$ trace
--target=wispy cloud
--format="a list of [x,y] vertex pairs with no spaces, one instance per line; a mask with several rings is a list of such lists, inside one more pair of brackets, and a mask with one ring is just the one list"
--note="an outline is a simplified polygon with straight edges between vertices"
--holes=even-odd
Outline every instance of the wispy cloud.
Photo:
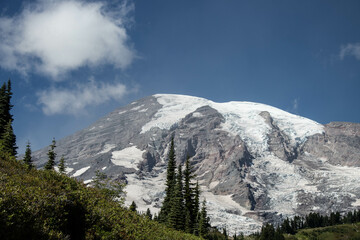
[[24,9],[20,14],[14,17],[0,18],[0,66],[6,69],[16,70],[24,74],[34,71],[50,76],[55,79],[69,71],[85,66],[91,67],[106,64],[110,64],[117,68],[124,69],[134,60],[135,53],[131,45],[126,29],[126,25],[129,21],[129,15],[134,9],[134,5],[126,2],[117,5],[117,8],[109,7],[106,3],[80,0],[66,0],[50,1],[40,0]]
[[78,115],[84,113],[87,107],[92,106],[99,105],[106,102],[110,100],[119,100],[123,98],[127,93],[134,91],[134,89],[130,90],[122,83],[104,84],[106,83],[96,83],[93,80],[86,84],[77,84],[75,88],[71,89],[59,89],[53,88],[49,90],[42,91],[37,93],[38,98],[38,102],[41,106],[43,111],[46,115],[63,114]]
[[292,107],[292,112],[296,113],[297,115],[298,111],[299,103],[299,99],[297,98],[293,100]]
[[342,46],[341,47],[339,55],[340,59],[342,60],[347,56],[352,56],[356,58],[358,60],[360,60],[360,43],[351,43],[353,44],[349,44]]

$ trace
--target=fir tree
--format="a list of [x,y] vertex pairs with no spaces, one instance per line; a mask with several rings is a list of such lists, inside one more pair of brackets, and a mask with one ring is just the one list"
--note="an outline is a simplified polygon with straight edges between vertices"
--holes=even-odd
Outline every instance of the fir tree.
[[184,191],[185,213],[185,232],[189,233],[193,233],[194,225],[196,221],[197,214],[197,210],[195,210],[194,188],[191,186],[191,182],[194,177],[194,172],[192,167],[190,163],[189,157],[187,157],[187,159],[185,163],[184,178]]
[[8,119],[6,117],[6,113],[7,109],[6,105],[7,105],[6,85],[5,83],[1,86],[0,91],[0,139],[3,134],[5,129],[6,124],[8,123]]
[[152,216],[151,212],[149,208],[147,208],[146,215],[146,217],[150,220],[152,220]]
[[66,169],[64,156],[62,156],[60,160],[59,164],[58,168],[59,166],[59,171],[61,174],[65,174],[66,173]]
[[179,165],[176,177],[176,184],[174,192],[173,197],[171,200],[171,207],[170,212],[168,218],[168,222],[169,226],[177,230],[182,230],[182,232],[185,228],[185,214],[184,209],[185,211],[184,200],[183,192],[182,173],[182,169],[181,165]]
[[16,137],[12,127],[13,117],[10,112],[13,106],[11,103],[12,92],[11,89],[11,82],[9,79],[7,84],[7,86],[5,82],[0,89],[0,148],[2,152],[6,152],[14,156],[17,154]]
[[56,152],[55,154],[54,150],[56,146],[56,144],[55,137],[52,141],[52,145],[51,143],[50,148],[47,155],[48,155],[48,161],[45,166],[44,169],[47,170],[53,170],[55,165]]
[[137,206],[135,202],[133,201],[130,206],[129,209],[131,211],[136,212],[137,208]]
[[2,152],[6,152],[12,155],[13,156],[15,156],[17,153],[16,148],[17,150],[16,143],[16,137],[14,133],[13,132],[12,124],[11,120],[9,120],[4,129],[4,131],[1,137],[0,142],[0,149]]
[[158,216],[159,222],[163,222],[164,223],[168,222],[168,216],[170,212],[171,208],[171,202],[174,195],[174,193],[176,182],[176,172],[175,174],[176,164],[175,157],[176,157],[175,153],[174,144],[174,138],[171,139],[169,154],[168,152],[168,159],[167,174],[166,183],[165,196],[162,208],[161,209]]
[[25,155],[23,160],[25,164],[26,164],[29,169],[32,169],[34,167],[33,164],[31,154],[32,153],[31,150],[30,143],[29,140],[26,146]]
[[197,180],[194,191],[194,215],[196,212],[196,218],[194,218],[193,229],[194,227],[194,233],[195,235],[199,235],[199,231],[198,233],[199,228],[200,212],[200,190],[199,185]]
[[228,236],[226,226],[223,228],[223,235],[225,240],[228,240]]
[[208,217],[207,216],[206,201],[204,198],[204,202],[203,200],[201,211],[199,215],[200,215],[199,221],[198,226],[199,224],[199,229],[198,231],[200,236],[204,238],[207,236],[208,232],[208,227],[210,226]]

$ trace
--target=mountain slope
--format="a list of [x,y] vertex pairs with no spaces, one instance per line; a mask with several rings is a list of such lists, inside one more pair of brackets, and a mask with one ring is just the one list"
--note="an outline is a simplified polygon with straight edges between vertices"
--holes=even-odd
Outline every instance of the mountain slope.
[[[142,211],[149,207],[154,212],[158,211],[163,197],[167,150],[171,136],[174,136],[178,163],[184,163],[186,156],[190,156],[203,191],[203,195],[208,201],[209,214],[212,224],[219,227],[226,227],[230,232],[239,231],[250,233],[258,230],[264,221],[276,222],[287,216],[299,215],[312,211],[326,212],[347,210],[360,205],[360,187],[356,183],[360,174],[360,124],[346,123],[333,123],[322,125],[313,121],[264,104],[245,102],[216,103],[202,98],[181,95],[157,94],[137,101],[114,111],[87,128],[59,141],[57,151],[59,156],[64,154],[69,165],[69,174],[89,182],[97,169],[110,176],[127,180],[128,203],[134,199]],[[38,167],[45,165],[47,148],[34,153]]]
[[83,183],[57,173],[50,171],[29,170],[25,165],[13,160],[0,157],[0,239],[8,240],[15,239],[100,239],[201,239],[195,236],[169,229],[157,222],[148,220],[146,216],[140,216],[120,206],[118,202],[111,199],[98,189],[86,187]]

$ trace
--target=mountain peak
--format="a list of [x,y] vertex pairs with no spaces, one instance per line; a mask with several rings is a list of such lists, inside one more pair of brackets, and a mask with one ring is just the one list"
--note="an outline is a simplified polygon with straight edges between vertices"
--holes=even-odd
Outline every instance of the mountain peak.
[[[244,232],[251,233],[260,229],[263,222],[278,223],[284,218],[316,211],[327,213],[331,211],[345,211],[360,205],[360,191],[356,184],[360,173],[360,126],[355,124],[336,123],[324,125],[303,117],[295,115],[271,106],[258,103],[235,101],[219,103],[204,98],[175,94],[157,94],[139,100],[110,113],[87,128],[59,141],[57,149],[58,156],[64,155],[67,161],[70,175],[91,183],[96,171],[100,171],[113,178],[127,179],[127,203],[135,201],[140,211],[144,211],[148,208],[154,213],[160,209],[164,194],[167,156],[170,139],[174,136],[177,163],[182,165],[188,155],[194,167],[203,195],[206,199],[212,226],[225,227],[232,233],[241,227]],[[45,164],[47,157],[47,148],[34,153],[37,165],[41,167]]]

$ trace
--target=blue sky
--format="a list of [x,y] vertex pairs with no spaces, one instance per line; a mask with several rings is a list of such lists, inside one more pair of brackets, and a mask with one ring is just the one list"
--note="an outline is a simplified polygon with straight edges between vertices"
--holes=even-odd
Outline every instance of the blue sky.
[[164,1],[120,1],[42,0],[36,1],[0,0],[0,76],[1,82],[11,78],[13,84],[14,126],[20,153],[29,139],[34,150],[49,145],[53,137],[59,139],[85,127],[116,108],[127,104],[136,99],[157,93],[173,93],[197,96],[220,102],[235,100],[265,103],[325,124],[332,121],[360,122],[360,27],[360,1],[355,0],[337,1],[326,0],[312,1],[267,1]]

